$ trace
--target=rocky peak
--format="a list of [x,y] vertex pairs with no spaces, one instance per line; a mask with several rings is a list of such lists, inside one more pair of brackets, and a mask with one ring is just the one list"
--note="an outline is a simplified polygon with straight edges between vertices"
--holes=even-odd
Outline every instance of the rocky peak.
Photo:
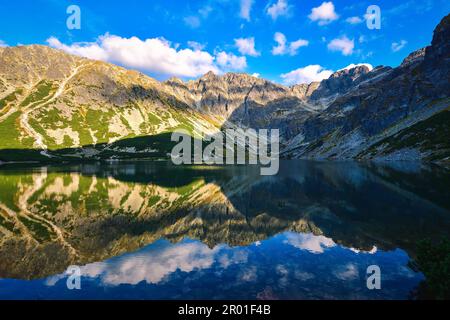
[[450,69],[450,14],[441,20],[439,24],[435,29],[432,41],[431,46],[427,47],[425,53],[425,58],[422,64],[422,68],[424,75],[428,81],[432,82],[436,91],[440,97],[445,97],[450,91],[450,83],[449,79]]
[[208,71],[207,73],[202,76],[199,80],[209,81],[214,80],[215,80],[220,77],[217,75],[212,71]]
[[176,77],[172,77],[165,81],[166,84],[179,84],[183,85],[185,83],[182,80]]
[[450,14],[443,18],[436,28],[435,28],[432,41],[431,46],[427,48],[426,53],[427,57],[433,58],[441,58],[448,59],[450,52]]
[[354,80],[361,76],[362,75],[366,74],[372,70],[366,65],[355,65],[357,66],[349,67],[345,68],[337,71],[330,76],[330,79],[341,78],[346,77],[351,79]]
[[401,67],[405,67],[424,60],[426,48],[421,48],[409,54],[403,61],[401,65]]
[[227,74],[223,75],[223,80],[229,84],[234,85],[245,85],[252,84],[263,81],[265,81],[244,73],[225,73]]
[[358,65],[351,68],[346,68],[338,71],[332,74],[329,78],[322,81],[317,89],[312,93],[311,98],[313,100],[319,100],[324,98],[328,98],[340,94],[344,94],[358,83],[366,75],[371,71],[369,67],[365,65]]

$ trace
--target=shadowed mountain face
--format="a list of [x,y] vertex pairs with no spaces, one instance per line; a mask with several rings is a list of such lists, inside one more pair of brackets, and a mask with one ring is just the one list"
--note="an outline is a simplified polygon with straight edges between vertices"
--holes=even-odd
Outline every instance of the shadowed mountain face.
[[[312,98],[318,100],[323,99],[328,106],[325,111],[316,116],[308,118],[303,124],[299,135],[290,142],[288,155],[295,157],[326,158],[352,158],[401,160],[406,159],[442,160],[450,158],[448,139],[443,138],[448,132],[448,119],[450,86],[449,75],[450,50],[448,44],[450,40],[450,15],[444,18],[435,30],[432,43],[429,47],[417,51],[408,56],[399,68],[385,68],[379,67],[369,72],[361,68],[348,71],[340,76],[334,75],[321,83],[318,89],[313,93]],[[339,78],[344,81],[341,86]],[[324,98],[317,97],[324,94]]]
[[[0,47],[0,161],[30,160],[105,159],[113,156],[129,158],[133,156],[152,158],[163,158],[169,146],[151,143],[137,152],[136,138],[170,134],[176,129],[185,129],[195,136],[217,132],[227,127],[275,128],[280,130],[283,156],[293,158],[369,159],[447,161],[450,156],[448,137],[449,92],[450,36],[450,14],[436,27],[431,45],[410,54],[398,68],[380,66],[370,70],[366,65],[338,71],[321,83],[301,84],[291,87],[277,84],[245,74],[229,73],[219,76],[210,72],[198,79],[185,82],[175,78],[161,83],[140,73],[102,62],[79,58],[44,46]],[[55,150],[71,149],[71,154],[60,155]],[[11,150],[19,150],[13,156]]]
[[403,167],[367,165],[349,162],[337,163],[298,161],[282,162],[279,175],[272,177],[261,177],[257,168],[251,166],[227,167],[178,167],[165,163],[150,163],[146,162],[104,166],[94,165],[25,168],[15,165],[6,166],[0,173],[0,278],[36,279],[60,273],[73,264],[79,265],[103,260],[136,250],[163,238],[176,244],[186,238],[195,239],[212,249],[223,244],[232,247],[249,245],[287,231],[326,238],[334,243],[353,250],[368,252],[376,248],[387,251],[401,248],[414,258],[416,241],[425,238],[439,238],[450,234],[450,204],[444,195],[449,183],[448,172],[438,167],[404,163]]

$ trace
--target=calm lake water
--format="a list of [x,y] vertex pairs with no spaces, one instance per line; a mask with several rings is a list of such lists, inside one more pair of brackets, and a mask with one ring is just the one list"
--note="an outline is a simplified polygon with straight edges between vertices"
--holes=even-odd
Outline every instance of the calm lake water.
[[[425,276],[410,267],[418,239],[450,237],[450,171],[437,166],[403,162],[382,164],[343,162],[283,161],[278,176],[259,176],[259,168],[252,166],[218,167],[177,167],[165,162],[139,162],[38,167],[10,165],[0,167],[0,299],[366,299],[409,299]],[[379,265],[381,272],[381,290],[369,290],[366,285],[367,269],[371,265]],[[66,269],[73,265],[79,266],[81,290],[68,290]]]

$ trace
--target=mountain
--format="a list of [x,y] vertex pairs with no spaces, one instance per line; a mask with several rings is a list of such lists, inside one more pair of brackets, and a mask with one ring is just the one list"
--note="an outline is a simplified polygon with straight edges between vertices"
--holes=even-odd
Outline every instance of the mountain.
[[[136,71],[130,71],[107,63],[80,58],[43,46],[28,46],[0,48],[0,86],[2,90],[0,97],[0,146],[4,159],[23,156],[42,159],[60,157],[63,151],[65,157],[77,158],[90,157],[102,157],[107,154],[124,152],[154,154],[159,152],[153,145],[170,141],[165,134],[179,128],[183,128],[191,132],[216,132],[220,126],[220,120],[197,112],[185,103],[159,82]],[[146,140],[145,146],[137,137],[153,137]],[[38,155],[32,150],[42,150]],[[165,156],[167,149],[165,148],[161,155]],[[17,149],[22,152],[17,155]]]
[[165,158],[173,145],[169,134],[180,127],[195,135],[217,132],[228,127],[277,128],[281,131],[282,155],[287,158],[342,159],[370,159],[446,161],[450,160],[449,125],[450,111],[449,50],[449,14],[436,27],[431,45],[412,53],[396,68],[379,66],[371,70],[364,64],[337,71],[321,83],[302,84],[288,87],[242,73],[228,73],[220,76],[210,72],[198,79],[185,82],[175,77],[162,83],[142,74],[107,63],[76,57],[55,49],[37,45],[0,48],[0,160],[46,160],[132,158]]
[[209,72],[199,79],[184,83],[177,79],[171,79],[165,83],[174,89],[174,94],[184,97],[183,101],[203,113],[219,116],[224,116],[226,120],[222,127],[234,126],[256,128],[279,128],[283,137],[287,139],[293,136],[292,129],[296,133],[295,129],[302,121],[316,111],[307,101],[313,90],[309,89],[312,85],[300,85],[292,87],[288,87],[242,73],[227,73],[221,76]]
[[343,75],[335,74],[323,82],[310,98],[317,99],[323,98],[329,102],[327,108],[319,114],[309,118],[303,123],[299,134],[289,142],[284,156],[308,158],[353,158],[366,159],[415,160],[419,159],[433,161],[450,160],[450,121],[450,47],[450,14],[441,21],[435,30],[432,43],[429,47],[417,51],[408,56],[398,68],[377,67],[370,72],[354,69]]

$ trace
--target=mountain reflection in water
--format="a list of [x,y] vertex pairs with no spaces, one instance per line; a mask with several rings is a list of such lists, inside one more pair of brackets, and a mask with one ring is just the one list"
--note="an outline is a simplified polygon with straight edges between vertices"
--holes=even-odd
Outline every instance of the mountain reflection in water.
[[[209,299],[214,298],[231,299],[408,298],[424,276],[408,268],[408,261],[415,256],[416,243],[419,239],[448,237],[450,232],[450,200],[446,197],[450,183],[450,173],[447,169],[415,163],[385,164],[341,162],[283,161],[278,176],[259,176],[259,168],[252,166],[218,167],[177,167],[165,162],[139,162],[104,165],[73,165],[30,168],[17,165],[0,166],[0,299],[19,298],[82,298]],[[67,290],[65,270],[71,265],[80,265],[82,273],[82,290]],[[366,284],[366,268],[374,264],[379,265],[382,273],[382,290],[368,290]]]

